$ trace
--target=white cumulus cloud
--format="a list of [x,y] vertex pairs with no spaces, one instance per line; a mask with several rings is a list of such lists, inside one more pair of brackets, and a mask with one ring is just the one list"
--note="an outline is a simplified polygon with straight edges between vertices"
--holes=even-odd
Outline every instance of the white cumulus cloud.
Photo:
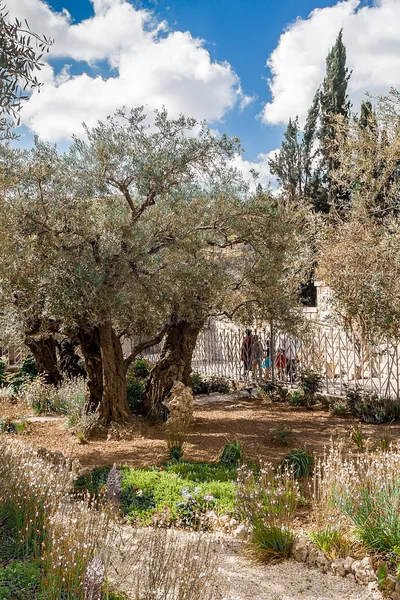
[[[129,108],[144,104],[149,111],[165,105],[173,117],[181,113],[211,122],[220,120],[226,112],[236,106],[243,108],[253,100],[242,92],[239,79],[229,63],[212,61],[203,40],[192,37],[190,32],[170,31],[166,22],[157,22],[150,11],[136,9],[128,0],[92,0],[94,16],[75,24],[67,10],[56,13],[42,0],[8,0],[10,16],[26,17],[33,31],[51,36],[55,41],[48,57],[64,59],[67,65],[79,61],[81,74],[73,75],[67,66],[57,75],[48,63],[40,74],[45,84],[39,94],[35,91],[23,107],[21,115],[24,123],[44,140],[53,142],[69,139],[73,133],[80,133],[83,120],[90,126],[122,106]],[[110,71],[107,77],[93,76],[86,66],[96,67],[102,61],[107,61]]]
[[400,87],[400,0],[375,0],[372,5],[365,5],[359,0],[346,0],[329,7],[313,10],[307,19],[298,19],[281,35],[278,45],[269,58],[267,62],[272,74],[269,84],[273,100],[265,105],[261,117],[266,124],[276,124],[287,123],[289,117],[298,116],[302,125],[314,94],[324,77],[326,56],[333,45],[340,29],[343,28],[343,37],[347,50],[348,68],[353,71],[348,88],[351,101],[357,111],[366,91],[375,94],[386,93],[391,86]]
[[[234,159],[234,164],[238,170],[242,172],[244,179],[250,183],[250,187],[254,190],[259,182],[264,187],[270,186],[277,189],[278,183],[275,177],[271,174],[268,162],[268,159],[273,158],[279,150],[275,149],[267,153],[260,153],[257,157],[258,161],[251,161],[244,159],[242,155],[238,156]],[[256,179],[252,176],[254,171],[259,174]]]

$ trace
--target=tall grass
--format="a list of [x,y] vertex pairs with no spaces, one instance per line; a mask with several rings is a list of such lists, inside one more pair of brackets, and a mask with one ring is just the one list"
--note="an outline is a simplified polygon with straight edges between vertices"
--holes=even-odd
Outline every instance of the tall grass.
[[18,393],[20,400],[39,414],[55,413],[69,416],[69,425],[72,426],[79,420],[87,389],[86,381],[82,378],[70,379],[66,379],[58,386],[47,384],[41,376],[37,376],[36,378],[25,383]]
[[239,513],[250,525],[252,533],[251,543],[255,552],[261,559],[266,560],[289,556],[293,540],[291,529],[292,520],[298,503],[299,495],[299,488],[291,468],[283,467],[275,471],[270,463],[261,464],[260,469],[255,470],[247,466],[239,467],[238,474],[237,491],[236,500]]
[[107,513],[90,509],[86,499],[73,503],[70,495],[71,483],[71,474],[65,466],[51,464],[39,458],[34,450],[23,445],[20,441],[0,436],[0,454],[2,458],[0,465],[0,516],[1,538],[8,541],[0,547],[2,562],[8,562],[21,557],[40,561],[40,583],[42,596],[47,600],[84,600],[84,590],[85,574],[90,561],[94,556],[98,556],[106,569],[109,561],[109,518]]
[[313,494],[314,514],[316,522],[325,526],[334,524],[352,529],[354,536],[368,548],[377,551],[388,551],[397,553],[400,547],[400,453],[398,448],[392,446],[389,451],[379,451],[353,456],[346,456],[340,447],[330,449],[316,464],[314,471],[314,490]]

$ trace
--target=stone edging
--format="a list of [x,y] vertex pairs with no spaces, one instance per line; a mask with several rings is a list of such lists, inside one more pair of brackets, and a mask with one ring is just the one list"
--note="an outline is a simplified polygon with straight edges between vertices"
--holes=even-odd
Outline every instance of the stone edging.
[[[353,578],[356,583],[363,585],[367,585],[369,590],[377,600],[383,598],[378,586],[378,578],[373,566],[371,558],[367,556],[361,560],[356,560],[349,556],[343,559],[329,560],[321,550],[310,540],[306,536],[302,535],[295,539],[292,548],[291,554],[296,561],[306,563],[308,566],[320,569],[324,573],[330,572],[336,576]],[[388,597],[392,600],[400,600],[400,584],[395,576],[389,574],[385,581],[385,589],[388,593]]]

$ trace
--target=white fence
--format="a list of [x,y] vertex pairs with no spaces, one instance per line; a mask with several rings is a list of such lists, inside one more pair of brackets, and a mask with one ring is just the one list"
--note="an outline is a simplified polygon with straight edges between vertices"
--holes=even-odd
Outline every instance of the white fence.
[[[348,387],[358,386],[376,393],[380,396],[400,399],[399,344],[392,341],[386,340],[374,346],[364,344],[353,335],[336,328],[314,324],[312,329],[301,340],[290,338],[285,334],[279,333],[273,336],[271,345],[271,335],[268,329],[257,331],[265,354],[269,344],[270,369],[262,369],[262,379],[271,378],[285,381],[290,385],[295,385],[298,372],[302,369],[310,369],[321,374],[326,392],[333,395],[343,395]],[[233,328],[219,326],[203,329],[199,335],[192,362],[193,371],[201,374],[239,380],[261,378],[258,368],[255,373],[250,371],[245,374],[242,347],[245,331]],[[162,350],[162,343],[142,354],[151,362],[156,362]]]

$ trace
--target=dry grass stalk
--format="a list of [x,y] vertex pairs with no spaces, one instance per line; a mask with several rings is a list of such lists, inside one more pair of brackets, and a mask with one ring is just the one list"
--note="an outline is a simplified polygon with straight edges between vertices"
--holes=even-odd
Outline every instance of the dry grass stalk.
[[0,464],[0,507],[6,516],[9,525],[17,531],[19,548],[24,550],[24,554],[40,559],[42,567],[42,588],[47,600],[59,600],[61,594],[64,600],[84,600],[84,577],[90,562],[96,555],[101,560],[107,573],[109,562],[109,551],[111,540],[110,518],[106,512],[89,508],[88,499],[84,498],[80,501],[71,500],[70,491],[73,476],[65,463],[56,464],[40,459],[36,451],[26,446],[21,441],[2,436],[0,440],[0,453],[3,459]]

